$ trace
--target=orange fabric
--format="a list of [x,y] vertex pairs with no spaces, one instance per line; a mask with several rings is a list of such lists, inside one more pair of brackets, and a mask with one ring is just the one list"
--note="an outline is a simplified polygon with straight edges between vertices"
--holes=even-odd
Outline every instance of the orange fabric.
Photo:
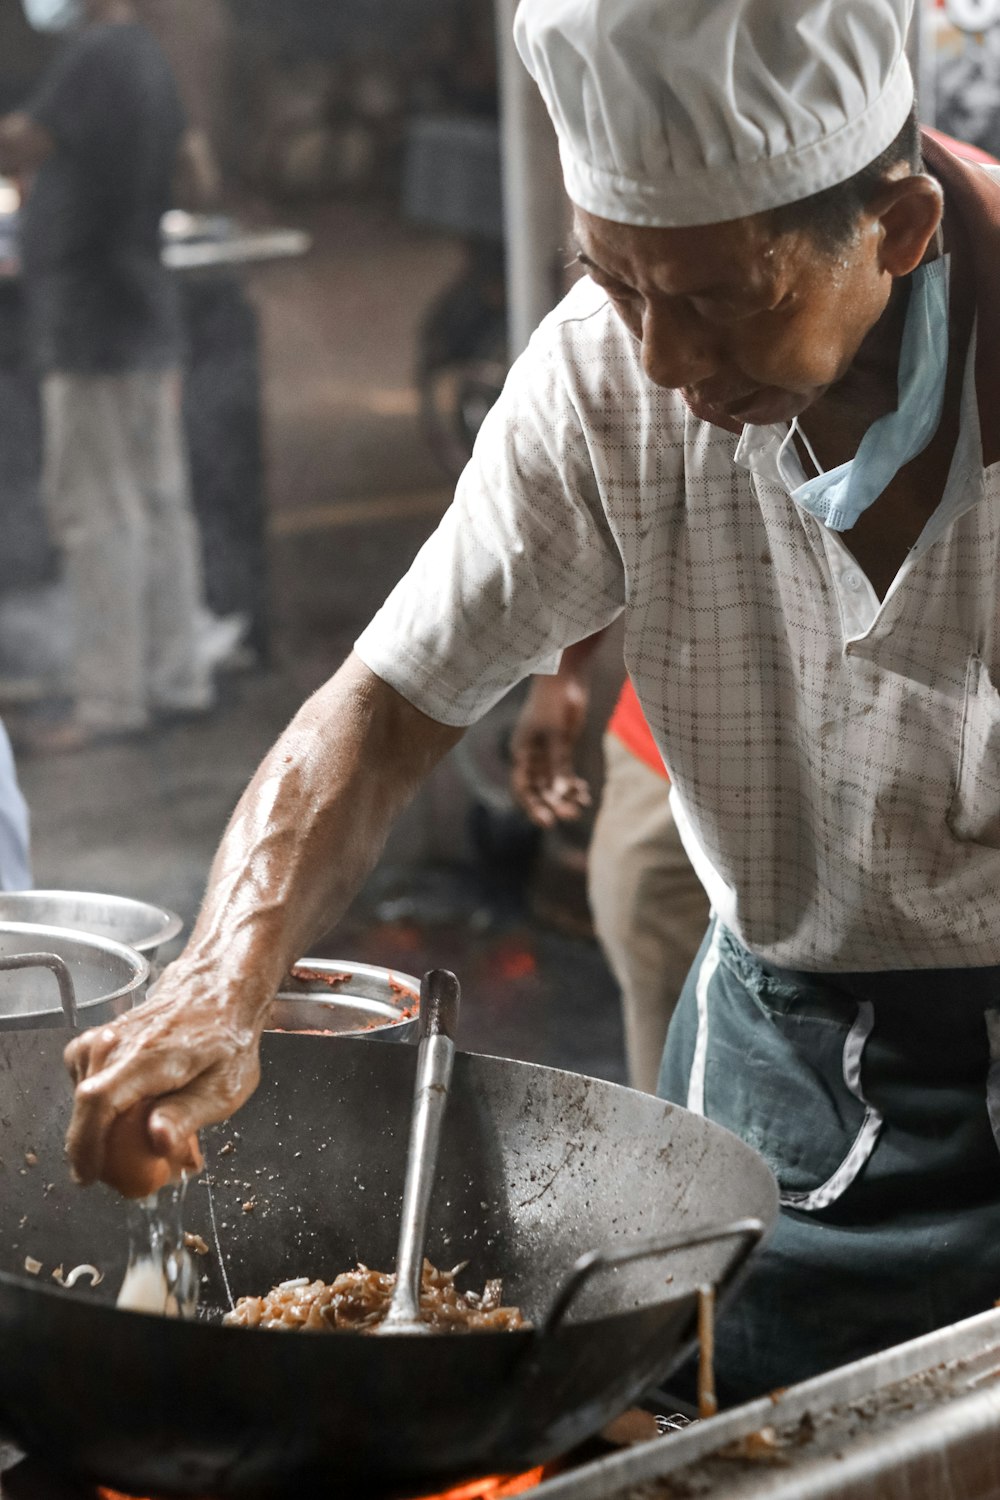
[[954,155],[962,159],[985,165],[998,165],[998,159],[991,153],[981,148],[958,140],[941,131],[922,125],[923,134],[928,135],[946,148]]
[[627,749],[652,770],[667,779],[667,774],[654,739],[646,721],[630,678],[626,678],[622,691],[607,727],[609,732],[621,741]]

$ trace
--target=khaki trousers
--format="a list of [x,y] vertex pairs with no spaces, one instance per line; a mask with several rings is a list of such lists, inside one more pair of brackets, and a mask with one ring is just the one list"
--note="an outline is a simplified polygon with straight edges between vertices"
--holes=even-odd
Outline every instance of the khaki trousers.
[[196,635],[203,594],[199,536],[191,504],[181,419],[179,371],[135,371],[101,376],[53,373],[43,379],[44,463],[43,488],[52,535],[62,552],[73,608],[75,637],[73,683],[77,719],[91,729],[111,731],[141,729],[148,725],[151,709],[194,711],[210,706],[213,691],[208,670],[198,657]]
[[604,742],[606,778],[589,854],[589,894],[596,932],[621,993],[629,1080],[633,1087],[655,1093],[667,1027],[709,921],[709,903],[683,848],[668,803],[669,783],[632,754],[615,736],[607,735]]

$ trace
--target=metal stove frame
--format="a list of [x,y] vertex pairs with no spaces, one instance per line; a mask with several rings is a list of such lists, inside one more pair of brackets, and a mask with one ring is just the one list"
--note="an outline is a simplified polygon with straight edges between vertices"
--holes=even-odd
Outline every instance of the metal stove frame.
[[[709,1500],[891,1500],[1000,1500],[1000,1311],[991,1311],[837,1369],[771,1397],[765,1397],[663,1437],[602,1458],[544,1482],[532,1492],[532,1500],[677,1500],[704,1496]],[[735,1457],[731,1446],[764,1428],[796,1436],[779,1449],[756,1458]]]

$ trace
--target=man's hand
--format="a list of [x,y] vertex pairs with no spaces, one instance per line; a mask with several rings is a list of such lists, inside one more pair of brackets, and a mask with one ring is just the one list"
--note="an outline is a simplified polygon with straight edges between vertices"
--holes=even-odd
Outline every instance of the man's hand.
[[341,915],[375,862],[393,820],[462,731],[430,720],[353,657],[305,704],[263,762],[233,815],[215,858],[201,912],[185,952],[165,972],[147,1003],[68,1044],[66,1062],[77,1088],[67,1147],[73,1169],[81,1183],[104,1179],[132,1197],[178,1171],[198,1167],[197,1129],[227,1117],[251,1094],[259,1078],[258,1045],[270,1002],[288,970]]
[[512,766],[511,786],[516,802],[534,823],[546,829],[561,821],[574,821],[591,802],[588,783],[577,774],[574,761],[576,747],[585,724],[590,695],[585,675],[567,651],[557,675],[534,677],[511,741]]
[[101,1178],[127,1196],[143,1196],[184,1172],[201,1168],[196,1131],[229,1115],[251,1095],[259,1079],[258,1053],[260,1029],[223,1001],[210,976],[191,971],[182,961],[167,968],[150,999],[112,1023],[86,1032],[66,1046],[65,1060],[77,1090],[66,1144],[77,1180],[85,1185]]

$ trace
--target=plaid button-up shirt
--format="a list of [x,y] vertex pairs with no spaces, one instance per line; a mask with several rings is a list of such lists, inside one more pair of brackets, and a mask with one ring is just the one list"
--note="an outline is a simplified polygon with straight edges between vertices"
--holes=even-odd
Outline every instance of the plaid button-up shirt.
[[371,669],[432,718],[452,725],[470,724],[527,673],[552,670],[561,649],[625,614],[625,662],[670,775],[677,824],[717,912],[744,944],[768,962],[799,969],[842,971],[1000,965],[1000,463],[982,466],[974,346],[969,355],[959,441],[944,497],[881,603],[841,540],[793,503],[774,462],[784,428],[747,428],[740,440],[691,416],[679,394],[654,387],[641,369],[638,348],[598,288],[583,281],[542,325],[487,421],[451,509],[356,647]]

